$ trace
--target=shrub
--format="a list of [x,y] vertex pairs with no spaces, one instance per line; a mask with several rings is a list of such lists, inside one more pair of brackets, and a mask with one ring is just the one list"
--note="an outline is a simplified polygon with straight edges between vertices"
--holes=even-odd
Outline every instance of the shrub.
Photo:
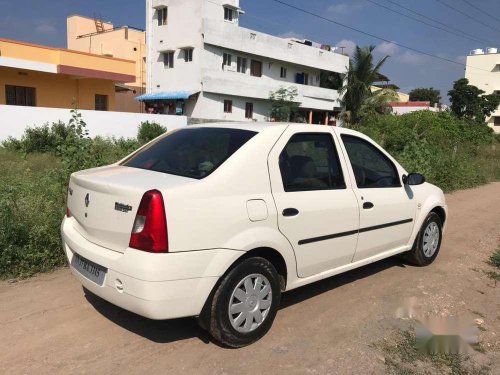
[[166,128],[157,123],[147,121],[141,123],[139,127],[137,139],[141,145],[145,144],[165,133],[167,130]]
[[64,213],[64,195],[62,191],[62,184],[61,175],[58,170],[60,164],[55,157],[47,154],[30,155],[24,160],[20,154],[0,153],[0,168],[2,175],[0,182],[0,224],[2,228],[0,232],[0,278],[17,277],[26,277],[41,272],[46,272],[64,264],[65,260],[60,244],[59,226]]
[[6,148],[13,151],[20,151],[26,153],[34,153],[55,152],[60,145],[64,143],[68,135],[68,129],[64,123],[59,121],[51,124],[53,125],[45,124],[39,127],[28,127],[25,131],[20,141],[10,137],[5,141],[1,144]]
[[438,113],[427,111],[420,111],[401,116],[388,115],[384,116],[372,116],[364,119],[358,129],[375,140],[390,153],[410,172],[419,172],[425,174],[428,181],[437,185],[446,191],[467,188],[500,178],[500,143],[487,126],[458,119],[448,112]]
[[74,171],[113,163],[121,159],[139,147],[138,141],[134,139],[106,139],[99,137],[92,139],[88,137],[85,123],[76,109],[72,114],[72,118],[68,124],[60,123],[27,129],[21,140],[9,139],[3,143],[4,149],[0,148],[0,168],[2,175],[0,182],[0,245],[0,278],[17,277],[27,277],[40,272],[46,272],[65,264],[65,256],[61,248],[59,229],[65,210],[66,191],[69,177]]

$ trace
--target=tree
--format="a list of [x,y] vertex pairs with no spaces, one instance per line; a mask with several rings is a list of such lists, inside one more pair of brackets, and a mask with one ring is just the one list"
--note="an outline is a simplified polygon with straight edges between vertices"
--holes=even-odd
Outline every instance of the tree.
[[355,50],[354,57],[350,60],[348,69],[345,80],[345,85],[338,91],[342,98],[342,105],[344,108],[343,117],[346,122],[353,124],[358,124],[364,114],[373,112],[384,113],[388,111],[388,102],[395,99],[396,93],[391,89],[384,89],[372,92],[371,87],[374,83],[380,80],[379,75],[379,70],[386,61],[389,56],[384,56],[375,66],[373,63],[373,51],[376,46],[362,47],[357,46]]
[[500,96],[496,94],[486,95],[484,91],[473,85],[470,85],[468,79],[463,78],[458,80],[454,84],[453,89],[448,92],[451,103],[451,111],[459,118],[472,120],[478,123],[485,123],[487,117],[488,117],[497,109],[500,104]]
[[271,118],[278,122],[288,122],[295,114],[299,106],[299,103],[294,101],[298,94],[298,91],[296,87],[282,87],[274,92],[270,92],[269,98],[272,104],[271,111]]
[[414,89],[409,93],[409,97],[410,101],[425,101],[430,102],[430,104],[433,108],[437,104],[441,104],[441,98],[440,91],[431,87],[429,88],[418,88]]

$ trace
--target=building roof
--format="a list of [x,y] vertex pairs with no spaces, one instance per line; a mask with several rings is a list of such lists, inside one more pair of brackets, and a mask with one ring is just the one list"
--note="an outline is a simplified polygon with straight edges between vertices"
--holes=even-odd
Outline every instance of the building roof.
[[135,61],[115,58],[60,48],[51,47],[35,44],[5,39],[0,39],[0,48],[1,52],[0,61],[0,66],[28,70],[59,74],[64,74],[84,78],[93,78],[111,80],[117,82],[135,82]]

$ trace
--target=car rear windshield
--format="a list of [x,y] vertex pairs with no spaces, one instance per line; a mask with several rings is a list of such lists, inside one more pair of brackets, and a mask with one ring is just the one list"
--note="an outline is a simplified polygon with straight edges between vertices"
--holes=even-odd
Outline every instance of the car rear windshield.
[[176,130],[157,140],[122,163],[123,166],[143,169],[198,179],[202,179],[212,173],[257,133],[252,131],[238,129],[218,128],[194,128]]

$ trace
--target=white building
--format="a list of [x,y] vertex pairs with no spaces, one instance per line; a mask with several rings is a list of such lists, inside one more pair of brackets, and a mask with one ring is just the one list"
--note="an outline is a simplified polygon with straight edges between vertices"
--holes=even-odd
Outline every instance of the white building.
[[239,0],[146,0],[148,58],[147,56],[147,94],[139,99],[156,112],[174,114],[182,113],[192,118],[241,121],[261,121],[269,119],[271,106],[268,95],[281,87],[296,87],[299,95],[295,100],[300,103],[301,115],[306,121],[314,123],[329,123],[340,110],[338,90],[321,87],[326,85],[327,77],[338,81],[347,68],[349,59],[328,46],[321,46],[311,42],[280,38],[248,29],[239,26],[239,19],[245,13],[239,6]]
[[[478,49],[471,51],[466,61],[466,69],[465,76],[469,81],[470,84],[475,86],[482,90],[487,94],[491,94],[495,92],[500,95],[500,54],[497,48],[487,48],[486,50]],[[493,128],[496,133],[500,133],[500,106],[491,116],[487,121],[489,126]]]

